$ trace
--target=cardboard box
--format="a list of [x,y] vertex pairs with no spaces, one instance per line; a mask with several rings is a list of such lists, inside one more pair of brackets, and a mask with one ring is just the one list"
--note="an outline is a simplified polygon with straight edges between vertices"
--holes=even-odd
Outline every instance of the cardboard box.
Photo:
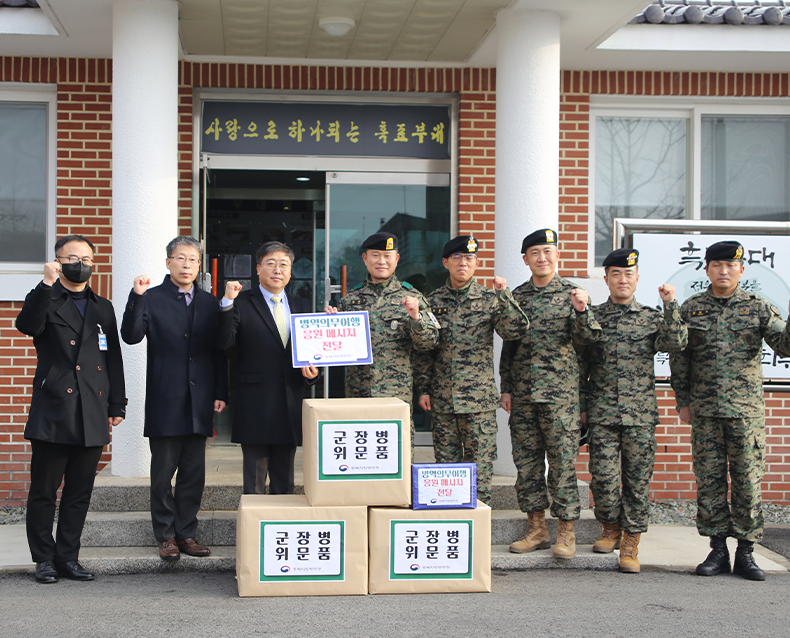
[[242,495],[237,517],[236,577],[240,596],[350,595],[367,593],[368,554],[367,549],[367,507],[311,507],[303,495]]
[[407,506],[411,504],[410,412],[408,404],[396,398],[363,398],[359,399],[307,399],[303,403],[304,491],[312,506],[342,505]]
[[491,592],[491,509],[479,500],[475,509],[450,510],[417,510],[393,508],[371,508],[369,512],[370,550],[370,593],[487,592]]
[[477,482],[476,471],[477,467],[475,463],[434,463],[430,464],[412,464],[412,508],[416,510],[421,509],[471,509],[476,508],[477,500]]

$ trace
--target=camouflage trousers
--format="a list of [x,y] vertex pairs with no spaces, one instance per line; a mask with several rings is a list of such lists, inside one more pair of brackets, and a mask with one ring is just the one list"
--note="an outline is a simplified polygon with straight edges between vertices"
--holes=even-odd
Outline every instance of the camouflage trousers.
[[[542,511],[549,507],[549,493],[551,497],[551,513],[554,517],[574,521],[580,517],[580,506],[574,462],[579,453],[580,419],[578,403],[545,404],[541,403],[513,403],[509,420],[514,461],[517,471],[516,491],[520,509],[524,512]],[[548,463],[548,474],[546,478],[544,457]]]
[[[692,418],[692,453],[697,486],[697,527],[701,536],[730,536],[755,542],[762,541],[764,522],[762,507],[761,483],[765,467],[765,423],[763,417],[739,418],[696,417]],[[731,504],[728,504],[728,461],[731,486]]]
[[633,533],[643,533],[647,531],[649,519],[649,493],[655,458],[656,444],[655,429],[654,425],[629,427],[592,424],[590,429],[589,452],[589,470],[592,476],[591,487],[595,503],[595,518],[602,523],[619,523],[621,529]]
[[432,412],[432,429],[435,458],[437,463],[456,463],[460,462],[477,463],[477,498],[490,506],[491,503],[491,486],[493,475],[493,463],[497,457],[496,438],[497,426],[495,409],[487,412],[460,414]]

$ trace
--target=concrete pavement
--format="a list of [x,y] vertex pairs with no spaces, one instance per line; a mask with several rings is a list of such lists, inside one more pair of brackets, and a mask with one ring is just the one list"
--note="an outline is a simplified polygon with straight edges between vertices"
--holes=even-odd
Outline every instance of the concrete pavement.
[[269,638],[416,638],[523,638],[537,636],[552,638],[608,638],[619,637],[662,638],[721,638],[725,637],[778,638],[789,636],[786,601],[790,576],[770,575],[765,582],[751,582],[730,574],[706,579],[687,573],[652,571],[636,575],[593,570],[582,574],[566,570],[494,571],[491,593],[239,598],[233,573],[106,575],[91,583],[62,582],[45,586],[36,584],[31,576],[0,574],[0,636],[18,638],[36,637],[125,638],[215,638],[219,636],[253,636]]

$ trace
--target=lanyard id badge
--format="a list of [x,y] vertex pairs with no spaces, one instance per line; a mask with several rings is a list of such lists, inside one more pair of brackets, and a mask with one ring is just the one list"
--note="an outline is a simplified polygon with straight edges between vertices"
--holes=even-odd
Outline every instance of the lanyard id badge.
[[104,333],[101,325],[97,324],[99,331],[98,339],[99,351],[107,351],[107,341],[106,334]]

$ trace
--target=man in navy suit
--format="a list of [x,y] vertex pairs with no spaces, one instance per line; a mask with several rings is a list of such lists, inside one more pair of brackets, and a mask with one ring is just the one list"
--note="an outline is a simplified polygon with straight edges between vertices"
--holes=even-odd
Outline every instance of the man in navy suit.
[[[177,560],[182,552],[194,556],[209,556],[210,550],[196,541],[197,518],[205,482],[205,440],[213,434],[213,414],[224,410],[228,397],[227,360],[223,351],[215,345],[219,308],[217,298],[193,284],[199,272],[201,248],[197,240],[188,236],[178,236],[167,245],[166,267],[170,272],[161,285],[149,289],[152,280],[146,275],[136,276],[123,317],[120,335],[127,344],[137,344],[147,337],[147,369],[145,423],[144,436],[148,437],[151,451],[151,511],[153,528],[162,560]],[[170,483],[177,469],[175,496]]]
[[219,322],[219,342],[222,348],[238,347],[237,384],[233,416],[232,441],[243,445],[243,490],[245,494],[263,494],[268,473],[270,494],[291,494],[294,489],[294,460],[296,447],[302,445],[301,410],[305,384],[315,384],[318,379],[318,369],[311,365],[296,370],[292,365],[290,341],[290,314],[311,312],[311,303],[284,291],[290,280],[294,254],[288,246],[279,242],[267,242],[256,252],[256,260],[259,285],[243,293],[238,281],[227,282]]

